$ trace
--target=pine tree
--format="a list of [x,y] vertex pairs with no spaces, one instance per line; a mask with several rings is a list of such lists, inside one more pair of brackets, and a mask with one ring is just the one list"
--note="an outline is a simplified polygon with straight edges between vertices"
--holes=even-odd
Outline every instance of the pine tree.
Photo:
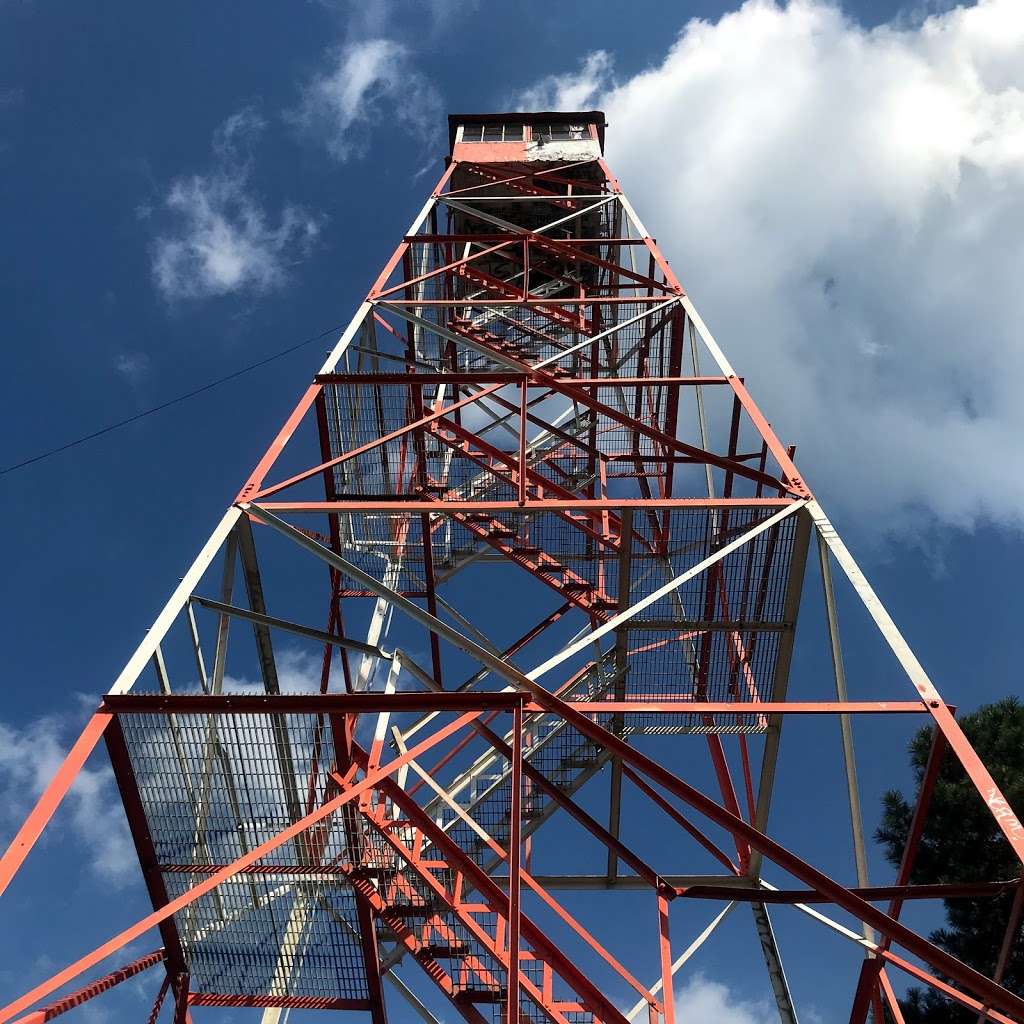
[[[982,799],[955,757],[948,752],[943,759],[916,861],[910,879],[911,883],[949,883],[1014,879],[1022,874],[1020,864]],[[1024,815],[1024,705],[1012,697],[984,707],[960,719],[961,727],[1015,812]],[[929,936],[933,942],[960,960],[989,977],[995,968],[1013,898],[1012,891],[989,898],[944,900],[946,925]],[[907,1024],[957,1024],[975,1021],[977,1015],[951,1002],[932,989],[912,988],[901,1005]],[[893,789],[884,795],[883,819],[876,835],[891,863],[898,866],[907,839],[914,805]],[[932,729],[924,728],[915,735],[909,747],[911,765],[919,788],[932,744]],[[1002,982],[1013,993],[1024,996],[1024,943],[1015,941]]]

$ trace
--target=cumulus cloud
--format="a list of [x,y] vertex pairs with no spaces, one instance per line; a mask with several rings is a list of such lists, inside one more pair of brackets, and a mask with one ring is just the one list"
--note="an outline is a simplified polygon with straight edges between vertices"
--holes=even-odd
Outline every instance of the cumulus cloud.
[[524,110],[581,110],[608,85],[612,77],[614,61],[612,55],[604,50],[596,50],[585,56],[577,70],[547,76],[521,92],[516,100],[517,108]]
[[826,506],[842,503],[843,520],[909,529],[935,523],[970,527],[983,518],[1019,527],[1024,519],[1024,463],[1017,438],[1024,432],[1024,406],[1016,390],[1024,372],[1024,291],[1019,284],[1024,222],[1024,9],[1017,0],[988,0],[909,24],[865,29],[822,0],[751,0],[715,22],[692,20],[655,64],[634,76],[616,79],[611,58],[599,50],[577,68],[528,88],[523,105],[566,109],[600,105],[609,115],[608,154],[613,167],[730,358],[785,441],[797,442],[800,465]]
[[[85,767],[79,774],[44,837],[52,836],[54,829],[69,829],[73,840],[81,846],[90,870],[108,882],[122,885],[137,872],[138,864],[110,767]],[[73,740],[68,724],[62,717],[50,714],[18,729],[0,721],[0,805],[8,829],[16,829],[59,767]]]
[[250,147],[266,126],[256,109],[248,108],[230,116],[216,132],[213,141],[215,164],[211,172],[173,180],[163,202],[173,227],[157,238],[153,251],[152,271],[158,288],[167,300],[210,297],[242,292],[260,294],[282,285],[287,279],[287,265],[305,256],[320,231],[320,219],[294,204],[286,204],[275,221],[270,217],[252,188]]
[[[302,647],[275,647],[275,660],[281,693],[306,693],[317,692],[320,684],[321,662],[322,654]],[[262,680],[251,679],[244,676],[225,675],[223,689],[225,693],[236,693],[263,692]]]
[[686,981],[676,995],[676,1011],[678,1018],[690,1024],[720,1024],[727,1021],[731,1024],[775,1024],[778,1020],[778,1011],[770,1006],[767,1000],[753,1002],[734,998],[727,987],[701,974],[697,974]]
[[341,162],[360,156],[367,150],[371,129],[397,125],[424,144],[440,130],[442,105],[437,89],[411,65],[412,54],[403,44],[387,38],[371,38],[349,44],[330,54],[327,70],[314,76],[303,88],[299,105],[285,117],[306,134],[322,142],[332,157]]

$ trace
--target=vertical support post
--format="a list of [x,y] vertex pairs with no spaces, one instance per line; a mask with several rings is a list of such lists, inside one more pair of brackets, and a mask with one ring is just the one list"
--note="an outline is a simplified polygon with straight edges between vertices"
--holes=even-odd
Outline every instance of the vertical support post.
[[[430,517],[429,513],[422,513],[420,518],[423,543],[424,574],[426,585],[426,599],[428,611],[433,615],[437,616],[437,591],[436,577],[433,558],[433,547]],[[431,652],[431,664],[434,677],[439,685],[443,684],[440,643],[437,635],[431,632],[429,636]]]
[[[211,692],[219,694],[222,690],[231,617],[221,612],[219,617],[216,641]],[[238,543],[236,534],[233,530],[228,536],[225,544],[220,599],[223,604],[231,604],[233,591],[236,555]]]
[[190,1017],[188,1011],[188,1002],[190,977],[185,971],[177,975],[174,985],[174,994],[175,998],[173,1024],[190,1024]]
[[[790,576],[783,603],[783,620],[790,628],[780,636],[779,646],[770,697],[771,701],[785,701],[788,689],[790,668],[811,528],[811,519],[806,510],[802,509],[796,513],[797,521],[790,562]],[[783,723],[783,715],[770,715],[764,743],[758,787],[754,828],[766,834],[773,791]],[[762,856],[757,850],[752,850],[747,875],[753,879],[758,878]]]
[[370,1012],[372,1024],[387,1024],[387,1015],[381,975],[379,953],[375,924],[370,906],[362,894],[355,892],[357,915],[365,965],[371,1007]]
[[[840,714],[840,723],[842,747],[847,786],[858,885],[863,888],[868,887],[869,883],[862,814],[859,793],[851,719],[849,714]],[[833,585],[829,550],[820,532],[817,536],[817,543],[824,595],[835,687],[836,699],[841,702],[848,701],[848,694],[839,631],[838,616]],[[874,942],[875,936],[873,929],[865,923],[862,931],[868,941]]]
[[664,1009],[663,1018],[664,1024],[675,1024],[674,1008],[673,975],[670,936],[669,932],[668,901],[665,895],[659,891],[657,899],[659,918],[659,946],[662,989],[662,1001]]
[[[633,530],[633,508],[626,507],[621,510],[619,538],[618,581],[617,610],[622,611],[628,608],[630,603]],[[618,839],[621,822],[621,803],[623,767],[621,757],[613,756],[611,762],[608,831]],[[624,700],[626,691],[626,677],[628,669],[628,624],[616,631],[615,654],[615,700]],[[617,878],[618,859],[614,849],[608,849],[606,874],[609,884],[613,884]],[[612,730],[616,736],[624,737],[624,716],[617,712],[612,719]]]
[[[248,517],[242,517],[233,533],[241,566],[249,608],[256,613],[267,615],[267,609],[252,528]],[[274,694],[280,690],[270,631],[266,625],[253,621],[253,627],[264,688],[267,693]],[[336,528],[336,519],[332,517],[332,533]]]
[[512,750],[510,777],[510,813],[509,863],[508,920],[508,951],[509,965],[507,978],[508,984],[506,1024],[519,1024],[520,982],[519,956],[520,950],[520,895],[522,774],[523,708],[521,700],[513,709]]
[[526,467],[527,451],[527,438],[528,392],[527,379],[524,375],[521,385],[519,427],[518,504],[524,506],[527,499],[527,471]]

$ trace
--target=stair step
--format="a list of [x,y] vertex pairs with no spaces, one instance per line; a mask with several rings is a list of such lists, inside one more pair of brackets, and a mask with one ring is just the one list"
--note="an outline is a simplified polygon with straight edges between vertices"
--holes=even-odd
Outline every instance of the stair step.
[[462,945],[449,945],[427,944],[416,951],[416,957],[428,957],[434,959],[458,959],[467,956],[469,952],[469,947]]
[[593,589],[594,585],[584,580],[566,580],[561,585],[561,589],[567,591],[580,592]]
[[393,914],[400,917],[408,917],[425,916],[434,912],[433,908],[427,904],[394,904],[388,907],[388,911]]
[[459,991],[454,995],[457,1000],[476,1004],[479,1003],[500,1003],[505,1001],[505,993],[503,989],[471,989],[467,988]]

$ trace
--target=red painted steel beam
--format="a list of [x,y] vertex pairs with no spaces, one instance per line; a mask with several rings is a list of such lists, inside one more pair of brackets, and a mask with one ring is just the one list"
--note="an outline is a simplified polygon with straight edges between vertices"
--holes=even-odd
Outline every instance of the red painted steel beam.
[[113,988],[125,981],[164,961],[164,949],[159,949],[137,959],[126,965],[111,972],[81,988],[47,1005],[20,1018],[15,1024],[43,1024]]
[[470,714],[458,718],[380,769],[372,772],[337,796],[327,801],[296,822],[238,858],[221,871],[194,885],[159,909],[141,919],[0,1010],[0,1024],[5,1024],[26,1009],[143,934],[214,889],[240,870],[258,861],[387,778],[391,773],[467,725],[474,715]]
[[[529,377],[525,373],[513,371],[506,372],[484,370],[469,372],[419,372],[407,374],[381,372],[317,374],[315,381],[321,384],[355,384],[359,385],[392,384],[414,387],[418,385],[459,384],[519,383]],[[656,386],[673,388],[691,386],[726,385],[730,383],[730,378],[722,376],[663,376],[637,377],[623,376],[619,377],[573,377],[574,383],[581,386],[612,387],[641,387]],[[544,386],[531,382],[529,386],[536,388]],[[747,455],[748,460],[757,455]]]
[[[400,691],[390,694],[377,691],[342,693],[209,695],[201,694],[126,694],[105,696],[100,707],[109,713],[150,714],[176,713],[229,714],[300,714],[393,711],[511,711],[522,701],[528,713],[549,712],[542,700],[524,699],[523,692],[508,690],[491,692],[465,691]],[[634,700],[564,701],[564,707],[577,714],[603,714],[607,713],[747,715],[776,714],[856,714],[927,713],[924,702],[851,701],[797,702],[710,702],[681,698],[669,701]]]
[[508,306],[512,305],[532,307],[556,304],[569,306],[633,304],[646,305],[662,304],[672,299],[663,294],[654,296],[608,296],[588,295],[584,297],[561,297],[546,299],[516,299],[500,298],[488,299],[484,298],[424,299],[415,299],[403,300],[392,298],[387,299],[387,305],[401,306],[474,307]]
[[159,1016],[165,998],[170,987],[171,977],[169,974],[165,973],[161,984],[159,988],[149,1015],[147,1019],[147,1024],[155,1024]]
[[664,1024],[675,1024],[675,1011],[673,986],[672,961],[669,927],[669,904],[663,894],[659,893],[657,898],[658,920],[659,955],[661,971],[663,1016]]
[[742,380],[734,375],[730,380],[734,391],[749,418],[767,445],[792,492],[804,497],[812,497],[812,493],[803,480],[788,451],[779,440],[768,422],[757,406]]
[[401,512],[424,511],[442,515],[449,509],[456,512],[491,511],[495,512],[546,511],[562,510],[581,511],[619,510],[627,507],[645,509],[721,509],[731,507],[771,510],[785,508],[800,499],[755,498],[731,499],[686,498],[667,501],[659,498],[552,499],[528,499],[525,506],[520,506],[517,501],[447,501],[443,503],[412,496],[406,500],[397,498],[389,500],[353,498],[342,498],[337,501],[259,501],[259,507],[275,512],[314,513],[365,512]]
[[[915,900],[995,898],[1018,887],[1018,880],[1005,881],[908,885],[851,887],[848,891],[867,901],[876,902],[898,898],[902,901]],[[768,890],[760,888],[743,888],[727,885],[697,885],[676,888],[677,896],[684,898],[780,904],[815,903],[834,903],[832,899],[813,889]]]
[[0,862],[0,895],[4,892],[66,794],[111,720],[111,714],[97,712],[91,718],[13,839]]
[[523,709],[521,704],[514,709],[513,718],[510,781],[510,810],[508,906],[508,949],[509,963],[507,989],[506,1024],[520,1024],[520,962],[521,902],[521,862]]
[[886,962],[891,963],[918,980],[938,990],[952,1000],[967,1008],[981,1013],[988,1019],[996,1021],[1000,1024],[1019,1024],[1021,1017],[1010,1018],[960,991],[945,981],[930,974],[912,963],[886,949],[879,954]]
[[[596,188],[600,186],[599,182],[589,182],[575,181],[563,177],[556,172],[563,172],[576,167],[585,166],[595,162],[591,158],[566,164],[559,164],[548,169],[531,169],[524,173],[519,173],[502,163],[490,164],[495,170],[506,173],[507,177],[482,184],[476,184],[457,189],[450,189],[447,195],[462,195],[468,192],[483,191],[523,180],[541,178],[574,186],[572,187],[592,186]],[[459,166],[471,170],[479,165],[475,161],[461,161]]]
[[[884,997],[895,1024],[905,1024],[905,1019],[887,974],[883,969],[879,975],[879,988],[881,993]],[[879,1011],[877,1018],[880,1024],[883,1019]]]
[[451,691],[435,694],[415,691],[390,693],[363,691],[352,693],[339,693],[216,695],[190,694],[128,694],[107,696],[101,706],[120,713],[158,714],[162,713],[241,714],[298,714],[303,713],[316,714],[388,711],[471,711],[497,709],[511,712],[522,700],[522,695],[512,691],[476,693]]
[[[509,240],[509,233],[476,233],[426,234],[404,236],[403,241],[418,244],[454,242],[452,243],[478,242],[485,243]],[[581,245],[636,246],[645,246],[643,239],[629,238],[600,238],[573,237],[561,239],[564,243],[572,246]]]
[[250,995],[201,992],[189,992],[187,999],[189,1006],[219,1007],[278,1008],[322,1010],[372,1010],[371,1001],[363,999],[305,996]]

